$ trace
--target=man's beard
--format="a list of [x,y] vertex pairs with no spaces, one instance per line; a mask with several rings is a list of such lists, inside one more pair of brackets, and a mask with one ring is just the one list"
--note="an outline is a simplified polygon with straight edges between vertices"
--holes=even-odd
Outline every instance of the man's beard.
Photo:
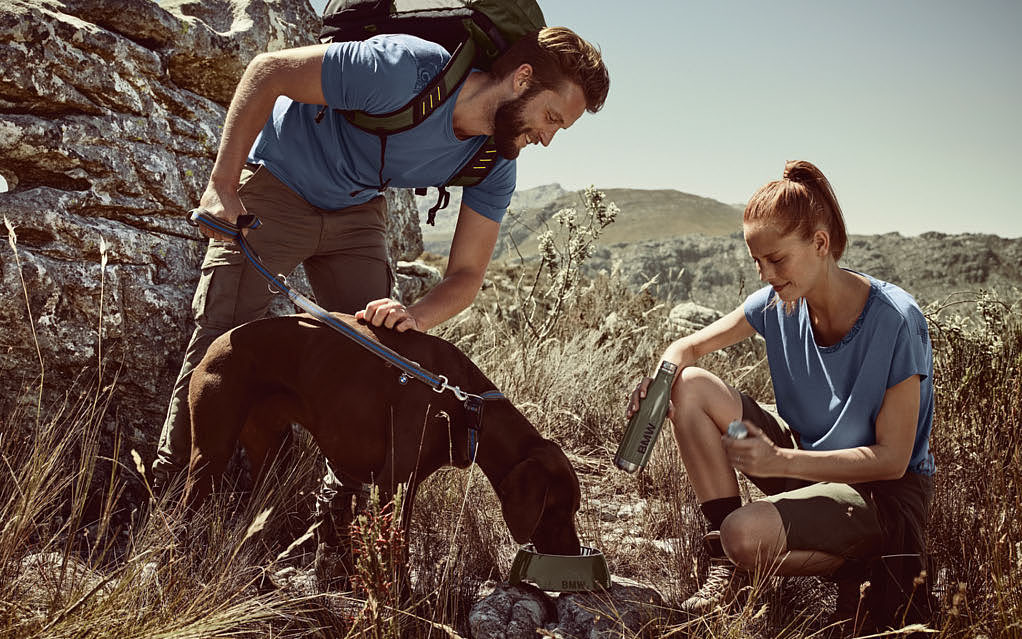
[[496,111],[494,125],[494,140],[497,150],[505,159],[512,160],[516,159],[521,149],[516,142],[518,137],[525,131],[526,127],[524,112],[526,104],[543,89],[535,84],[527,89],[522,95],[501,105]]

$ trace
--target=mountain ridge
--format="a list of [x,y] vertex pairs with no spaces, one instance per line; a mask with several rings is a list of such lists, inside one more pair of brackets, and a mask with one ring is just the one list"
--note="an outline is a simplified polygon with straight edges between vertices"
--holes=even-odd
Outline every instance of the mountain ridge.
[[[741,206],[668,189],[653,190],[605,188],[606,200],[619,206],[618,220],[606,229],[584,269],[590,275],[615,272],[636,290],[656,277],[655,295],[663,300],[692,301],[721,310],[730,310],[761,285],[741,235]],[[1022,288],[1022,238],[1004,238],[988,234],[950,234],[932,231],[908,237],[895,232],[869,235],[851,234],[841,265],[901,286],[923,304],[938,302],[957,291],[991,289],[1010,294],[1015,287]],[[580,195],[554,184],[518,192],[503,224],[493,260],[516,262],[519,251],[526,260],[534,258],[537,235],[553,214],[565,206],[581,206]],[[442,256],[448,252],[457,209],[447,214],[449,231],[439,225],[437,232],[423,226],[425,251]]]

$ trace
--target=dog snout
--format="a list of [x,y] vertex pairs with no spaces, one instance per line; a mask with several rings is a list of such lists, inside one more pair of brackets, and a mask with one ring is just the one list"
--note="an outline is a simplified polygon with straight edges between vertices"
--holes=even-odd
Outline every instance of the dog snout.
[[548,518],[552,520],[557,519],[561,521],[547,521],[546,517],[537,528],[533,535],[532,542],[538,552],[546,554],[569,555],[576,555],[580,553],[581,546],[573,520],[573,516],[567,517]]

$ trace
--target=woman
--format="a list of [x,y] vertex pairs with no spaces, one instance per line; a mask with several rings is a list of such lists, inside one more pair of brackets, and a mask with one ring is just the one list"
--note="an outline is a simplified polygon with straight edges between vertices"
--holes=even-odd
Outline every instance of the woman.
[[[744,213],[744,238],[765,287],[750,295],[742,306],[698,332],[674,341],[662,356],[677,365],[670,415],[685,468],[712,532],[705,538],[712,563],[706,584],[682,605],[686,611],[698,615],[731,602],[750,574],[810,575],[857,574],[867,562],[887,552],[922,553],[925,523],[932,496],[933,460],[928,448],[933,412],[932,353],[925,320],[913,298],[896,286],[838,266],[847,241],[842,214],[827,178],[811,162],[788,162],[782,179],[768,183],[753,195]],[[757,334],[765,338],[777,413],[765,409],[711,373],[694,366],[699,357]],[[768,496],[742,507],[735,470],[743,473]],[[737,439],[726,436],[728,423],[739,419],[747,426],[748,438]],[[646,377],[633,392],[627,412],[635,412],[650,380]],[[852,579],[854,601],[858,602],[858,579]]]

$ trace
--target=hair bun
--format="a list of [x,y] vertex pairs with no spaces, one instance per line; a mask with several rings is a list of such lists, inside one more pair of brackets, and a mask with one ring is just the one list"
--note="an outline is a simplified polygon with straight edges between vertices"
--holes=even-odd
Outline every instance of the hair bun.
[[811,183],[816,179],[818,171],[813,165],[805,161],[790,161],[786,162],[783,173],[783,178],[796,182],[803,183]]

